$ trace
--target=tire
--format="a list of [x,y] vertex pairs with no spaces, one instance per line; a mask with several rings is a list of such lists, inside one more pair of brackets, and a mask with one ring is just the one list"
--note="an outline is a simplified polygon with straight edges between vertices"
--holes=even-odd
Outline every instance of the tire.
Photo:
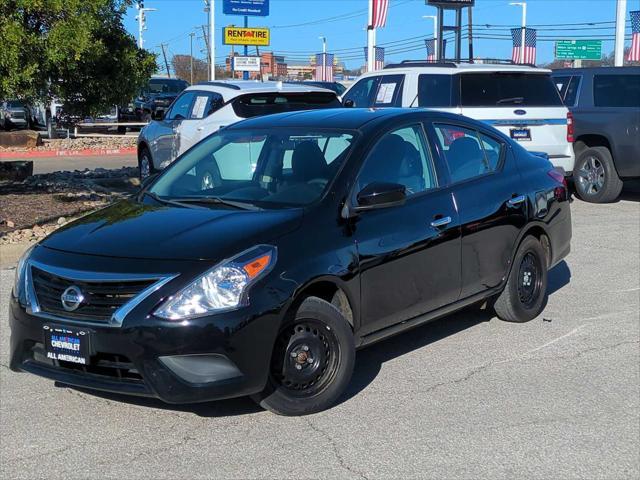
[[152,116],[151,112],[145,111],[142,114],[142,116],[141,121],[144,122],[148,123],[151,122],[152,118]]
[[610,151],[605,147],[591,147],[580,154],[576,163],[574,170],[574,183],[576,192],[579,198],[586,202],[595,203],[607,203],[615,201],[619,196],[623,187],[623,183],[618,176]]
[[140,151],[138,157],[139,173],[139,177],[142,182],[149,176],[156,172],[154,168],[152,158],[148,148],[144,147]]
[[328,302],[315,297],[309,297],[300,306],[293,321],[287,323],[281,328],[273,351],[268,382],[264,391],[252,397],[260,406],[276,414],[290,416],[297,416],[315,413],[331,407],[344,392],[350,381],[353,372],[355,360],[355,347],[353,335],[350,325],[337,308]]
[[532,320],[542,312],[547,302],[548,263],[545,252],[541,244],[535,237],[527,236],[522,242],[518,249],[504,290],[495,298],[494,309],[499,319],[506,321],[522,323]]

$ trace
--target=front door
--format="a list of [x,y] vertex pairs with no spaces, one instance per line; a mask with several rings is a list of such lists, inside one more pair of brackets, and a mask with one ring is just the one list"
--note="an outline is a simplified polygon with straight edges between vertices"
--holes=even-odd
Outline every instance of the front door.
[[456,301],[460,291],[460,232],[458,216],[450,189],[439,189],[432,158],[426,146],[424,131],[421,125],[413,125],[392,131],[383,136],[370,152],[358,177],[356,192],[373,182],[390,182],[404,185],[408,196],[404,206],[362,212],[355,222],[354,235],[357,246],[361,276],[361,326],[363,336]]
[[188,116],[195,96],[195,92],[187,91],[178,96],[164,118],[159,123],[156,130],[155,140],[155,144],[152,148],[152,154],[154,159],[154,163],[157,167],[164,162],[171,162],[177,157],[176,142],[177,131],[180,125]]

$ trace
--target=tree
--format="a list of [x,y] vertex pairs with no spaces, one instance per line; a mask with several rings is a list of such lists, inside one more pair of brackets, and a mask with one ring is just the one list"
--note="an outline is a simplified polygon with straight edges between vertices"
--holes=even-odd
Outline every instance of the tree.
[[[191,83],[191,76],[190,72],[191,64],[191,56],[189,55],[177,54],[172,57],[171,63],[176,77]],[[207,68],[209,68],[207,62],[193,57],[193,83],[207,82],[209,73]]]
[[134,37],[126,31],[123,25],[123,16],[133,0],[1,0],[0,6],[0,97],[47,101],[54,97],[62,101],[70,114],[93,115],[107,110],[111,107],[128,103],[148,80],[157,67],[155,55],[137,47]]

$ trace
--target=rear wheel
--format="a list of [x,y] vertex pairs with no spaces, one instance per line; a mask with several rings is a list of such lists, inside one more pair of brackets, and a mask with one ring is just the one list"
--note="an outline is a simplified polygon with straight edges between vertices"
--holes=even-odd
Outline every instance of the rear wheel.
[[584,201],[594,203],[608,203],[616,200],[620,194],[624,183],[618,177],[610,151],[605,147],[592,147],[581,153],[576,163],[574,171],[574,182],[577,195]]
[[347,387],[353,371],[355,359],[355,349],[353,336],[350,326],[337,308],[328,302],[315,297],[309,297],[300,306],[293,321],[283,326],[277,338],[272,357],[268,383],[264,391],[252,397],[262,407],[278,414],[291,416],[311,414],[328,408],[334,404]]
[[547,267],[548,263],[544,249],[538,240],[532,236],[528,236],[521,243],[512,266],[505,288],[495,301],[494,308],[498,317],[503,320],[513,322],[527,322],[540,314],[546,305],[547,295]]

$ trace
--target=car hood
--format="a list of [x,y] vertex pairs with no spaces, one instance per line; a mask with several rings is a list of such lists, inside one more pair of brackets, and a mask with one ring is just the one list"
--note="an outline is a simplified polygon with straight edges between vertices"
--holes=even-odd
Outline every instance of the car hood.
[[46,247],[73,253],[137,259],[214,260],[225,258],[259,244],[269,243],[279,237],[294,230],[301,224],[303,209],[267,210],[253,211],[218,208],[184,208],[168,206],[151,206],[127,199],[81,218],[61,228],[45,239],[41,244]]

